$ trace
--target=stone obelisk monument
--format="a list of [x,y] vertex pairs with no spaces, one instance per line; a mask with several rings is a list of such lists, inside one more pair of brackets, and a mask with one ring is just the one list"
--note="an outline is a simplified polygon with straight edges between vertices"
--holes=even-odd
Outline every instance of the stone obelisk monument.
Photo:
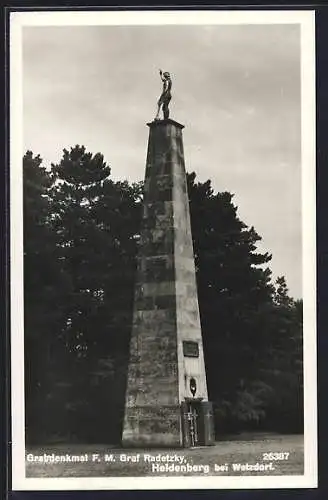
[[[158,103],[158,112],[154,121],[149,124],[149,136],[145,178],[143,216],[139,251],[132,334],[131,339],[122,442],[124,446],[169,446],[176,447],[214,444],[212,408],[208,398],[197,292],[184,159],[182,132],[183,125],[169,118],[168,103],[171,97],[171,79],[169,73],[161,73],[163,84],[163,92]],[[164,119],[159,119],[159,107],[163,107]]]

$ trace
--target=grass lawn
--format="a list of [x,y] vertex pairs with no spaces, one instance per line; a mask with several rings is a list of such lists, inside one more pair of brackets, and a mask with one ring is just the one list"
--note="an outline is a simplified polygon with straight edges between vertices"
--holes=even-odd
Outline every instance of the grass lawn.
[[[100,477],[141,476],[154,475],[153,464],[166,467],[180,464],[187,467],[189,471],[175,471],[171,472],[158,470],[154,473],[161,476],[176,476],[191,475],[195,476],[214,475],[226,476],[247,475],[302,475],[304,458],[303,451],[303,435],[249,434],[245,434],[228,440],[217,441],[215,446],[189,449],[129,449],[114,448],[109,445],[88,445],[78,444],[72,445],[58,444],[45,446],[29,447],[26,451],[26,477]],[[51,455],[83,456],[85,461],[73,462],[47,463],[30,460],[44,454]],[[233,464],[254,464],[268,464],[270,468],[265,471],[257,470],[234,470]],[[166,460],[167,455],[175,457],[173,462]],[[280,453],[285,453],[284,459],[277,459]],[[198,466],[198,471],[190,470],[192,465]],[[271,457],[263,454],[273,453]],[[221,466],[221,471],[214,465]],[[96,459],[93,454],[99,455]]]

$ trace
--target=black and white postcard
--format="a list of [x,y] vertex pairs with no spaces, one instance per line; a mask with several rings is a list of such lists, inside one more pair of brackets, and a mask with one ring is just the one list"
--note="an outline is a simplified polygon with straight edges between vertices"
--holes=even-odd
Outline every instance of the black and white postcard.
[[309,10],[223,11],[47,11],[10,13],[10,133],[12,481],[13,490],[86,490],[302,488],[317,487],[316,305],[315,212],[315,77],[314,12]]

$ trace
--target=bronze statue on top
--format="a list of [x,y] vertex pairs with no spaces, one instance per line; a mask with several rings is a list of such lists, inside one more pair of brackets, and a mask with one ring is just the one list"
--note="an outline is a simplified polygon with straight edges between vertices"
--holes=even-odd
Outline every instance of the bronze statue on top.
[[163,82],[163,90],[157,104],[158,104],[157,114],[156,115],[155,120],[159,120],[159,115],[161,107],[162,107],[164,119],[168,119],[169,117],[169,108],[168,106],[172,96],[171,95],[172,82],[171,77],[169,72],[162,72],[162,70],[160,70],[160,76]]

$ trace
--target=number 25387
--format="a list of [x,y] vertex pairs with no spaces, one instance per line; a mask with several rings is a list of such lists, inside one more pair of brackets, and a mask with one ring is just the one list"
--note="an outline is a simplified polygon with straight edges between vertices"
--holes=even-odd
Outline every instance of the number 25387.
[[288,452],[270,452],[268,453],[263,453],[263,461],[272,461],[277,460],[275,461],[284,460],[288,460],[289,458],[290,453]]

